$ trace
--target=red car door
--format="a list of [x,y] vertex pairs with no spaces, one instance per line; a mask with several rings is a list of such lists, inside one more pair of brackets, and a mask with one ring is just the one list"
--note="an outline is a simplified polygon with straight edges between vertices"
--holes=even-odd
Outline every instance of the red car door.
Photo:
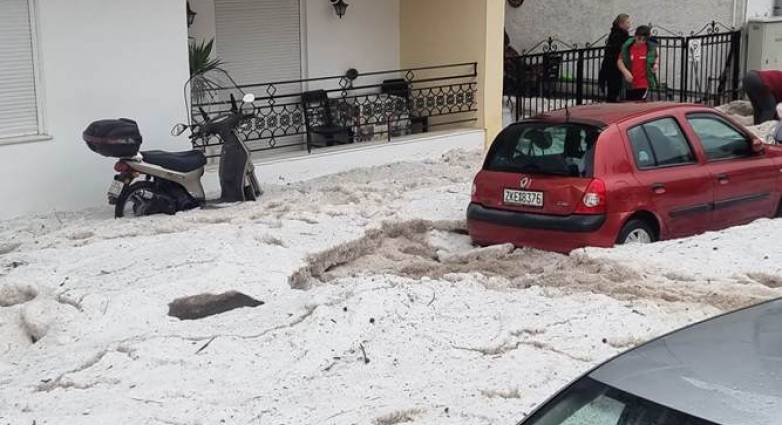
[[779,175],[779,169],[771,158],[763,153],[755,153],[752,148],[753,138],[716,113],[707,112],[687,113],[687,119],[692,133],[700,142],[714,189],[713,214],[712,229],[718,229],[750,222],[758,218],[774,216],[777,208],[777,199],[775,188]]
[[636,122],[628,126],[626,133],[636,167],[635,175],[642,193],[647,193],[651,207],[661,220],[664,233],[662,237],[680,237],[696,234],[708,230],[712,218],[713,187],[709,173],[702,161],[698,160],[695,152],[683,132],[676,118],[668,116],[640,123]]

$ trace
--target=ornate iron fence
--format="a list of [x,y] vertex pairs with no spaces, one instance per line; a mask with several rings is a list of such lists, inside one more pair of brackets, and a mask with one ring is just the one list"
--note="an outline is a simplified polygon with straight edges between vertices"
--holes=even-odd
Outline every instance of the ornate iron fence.
[[[659,86],[650,93],[650,100],[703,103],[715,106],[739,98],[741,32],[717,22],[711,22],[700,30],[686,35],[669,31],[661,27],[655,27],[652,39],[658,43],[660,62],[658,74]],[[605,56],[605,36],[595,42],[581,46],[565,43],[552,37],[515,57],[505,58],[504,95],[514,104],[516,120],[566,106],[600,102],[606,98],[597,84],[600,68]]]
[[[362,73],[350,69],[346,75],[243,85],[213,83],[196,96],[192,96],[191,120],[200,120],[200,108],[211,114],[226,112],[230,107],[229,99],[232,92],[238,100],[244,92],[256,94],[253,116],[237,130],[254,152],[285,148],[306,147],[309,152],[316,147],[376,140],[387,140],[402,135],[428,131],[435,128],[473,122],[477,120],[477,63],[456,64]],[[209,157],[219,154],[220,138],[194,140],[194,147],[205,151]]]

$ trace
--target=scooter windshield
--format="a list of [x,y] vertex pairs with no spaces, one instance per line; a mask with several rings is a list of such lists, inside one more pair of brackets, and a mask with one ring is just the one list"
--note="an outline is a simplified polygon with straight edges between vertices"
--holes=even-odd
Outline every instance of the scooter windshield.
[[195,122],[202,122],[201,110],[211,117],[229,112],[231,108],[230,96],[233,94],[236,100],[242,99],[245,94],[244,90],[236,83],[226,71],[220,68],[216,68],[192,75],[185,85],[184,90],[184,97],[185,105],[188,111],[188,124],[191,125]]

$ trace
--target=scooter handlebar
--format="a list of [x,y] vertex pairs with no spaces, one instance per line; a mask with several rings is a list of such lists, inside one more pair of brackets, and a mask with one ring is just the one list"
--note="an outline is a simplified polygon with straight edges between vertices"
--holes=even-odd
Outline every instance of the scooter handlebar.
[[235,97],[233,93],[230,93],[231,111],[235,113],[238,112],[238,108]]
[[220,134],[226,127],[235,128],[243,121],[251,119],[255,117],[255,113],[244,113],[234,112],[227,114],[221,115],[213,119],[205,118],[204,122],[202,123],[193,124],[191,131],[191,139],[208,136],[215,134]]
[[204,122],[209,122],[210,120],[208,115],[203,108],[204,107],[199,107],[199,110]]

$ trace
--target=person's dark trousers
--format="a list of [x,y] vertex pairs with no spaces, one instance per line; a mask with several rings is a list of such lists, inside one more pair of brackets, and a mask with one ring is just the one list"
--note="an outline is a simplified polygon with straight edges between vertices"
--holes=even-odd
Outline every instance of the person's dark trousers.
[[609,79],[606,83],[607,85],[606,98],[606,102],[611,103],[618,103],[621,99],[622,90],[624,83],[622,80]]
[[744,78],[743,83],[744,89],[752,104],[754,112],[754,121],[756,125],[772,120],[776,119],[776,110],[777,100],[766,85],[765,85],[756,71],[749,71]]
[[626,101],[644,101],[647,99],[648,89],[632,89],[627,91],[626,96]]

